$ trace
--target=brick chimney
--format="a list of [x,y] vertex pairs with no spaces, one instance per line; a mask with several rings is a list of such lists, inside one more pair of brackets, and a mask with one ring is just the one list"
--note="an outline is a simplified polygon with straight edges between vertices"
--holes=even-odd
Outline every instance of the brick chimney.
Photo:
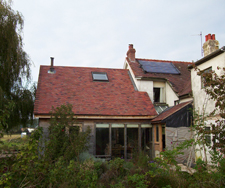
[[127,56],[130,61],[131,62],[135,62],[135,54],[136,50],[133,48],[133,44],[129,44],[129,48],[127,52]]
[[216,39],[215,41],[215,34],[209,34],[205,36],[205,43],[203,44],[204,56],[206,56],[210,54],[218,49],[219,49],[219,43]]

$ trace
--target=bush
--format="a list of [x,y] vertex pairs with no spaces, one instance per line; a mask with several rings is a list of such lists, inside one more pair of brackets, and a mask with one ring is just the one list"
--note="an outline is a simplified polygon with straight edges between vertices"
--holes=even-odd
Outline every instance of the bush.
[[175,188],[180,187],[184,188],[199,187],[225,187],[225,158],[216,159],[218,165],[210,171],[205,162],[199,159],[196,166],[196,172],[192,175],[180,171],[177,164],[174,162],[176,155],[180,152],[177,148],[173,150],[162,152],[163,158],[156,158],[150,164],[148,156],[143,153],[137,153],[133,159],[129,161],[119,158],[107,162],[101,159],[97,159],[92,155],[87,152],[90,129],[85,132],[75,132],[68,134],[64,130],[71,125],[73,115],[71,106],[67,105],[60,108],[55,109],[54,114],[50,128],[50,139],[45,145],[43,155],[39,154],[42,152],[41,144],[42,130],[38,128],[28,139],[27,147],[22,148],[20,153],[14,156],[0,160],[0,187],[41,187],[62,188],[85,187],[102,187],[106,188],[115,187],[113,188],[136,187]]

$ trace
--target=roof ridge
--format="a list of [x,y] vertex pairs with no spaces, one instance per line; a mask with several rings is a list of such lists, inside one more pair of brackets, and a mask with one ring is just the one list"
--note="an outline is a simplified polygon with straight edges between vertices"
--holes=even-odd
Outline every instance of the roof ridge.
[[[56,67],[61,68],[80,68],[84,69],[82,68],[87,69],[102,69],[117,70],[126,70],[128,69],[118,68],[111,68],[97,67],[89,67],[75,66],[60,66],[54,65],[54,67],[58,68]],[[49,65],[40,65],[40,67],[52,67]]]
[[162,62],[169,63],[173,62],[174,63],[181,63],[192,64],[192,62],[185,61],[181,61],[167,60],[153,59],[140,58],[136,58],[136,60],[140,60],[153,61]]

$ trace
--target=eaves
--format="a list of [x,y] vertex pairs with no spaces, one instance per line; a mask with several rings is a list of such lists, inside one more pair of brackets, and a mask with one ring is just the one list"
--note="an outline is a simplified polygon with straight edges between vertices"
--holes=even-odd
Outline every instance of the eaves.
[[206,62],[206,61],[210,61],[209,60],[214,58],[215,57],[225,52],[225,46],[223,46],[223,47],[215,51],[208,55],[197,61],[192,65],[189,65],[188,68],[189,69],[195,68],[194,67],[202,64]]
[[150,77],[136,76],[135,78],[138,80],[143,80],[147,81],[145,80],[150,81],[167,81],[167,79],[166,78],[162,78]]
[[[149,119],[149,120],[154,118],[157,116],[147,115],[141,115],[137,116],[139,115],[121,116],[112,116],[96,115],[75,115],[74,118],[79,119],[109,119],[107,120],[114,119],[121,119],[119,120],[126,119],[141,119],[145,120]],[[49,114],[37,114],[33,116],[36,118],[50,119],[51,117],[51,115]]]

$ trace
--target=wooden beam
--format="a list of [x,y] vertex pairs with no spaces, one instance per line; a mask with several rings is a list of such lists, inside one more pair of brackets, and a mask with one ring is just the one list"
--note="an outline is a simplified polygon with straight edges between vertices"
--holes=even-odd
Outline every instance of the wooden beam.
[[152,159],[155,158],[155,125],[153,125],[152,128]]
[[111,124],[109,124],[109,153],[112,158],[112,133]]
[[127,124],[124,124],[124,159],[127,160]]
[[140,154],[141,151],[141,124],[138,124],[138,148]]
[[96,124],[94,124],[94,142],[93,151],[93,155],[96,155]]

